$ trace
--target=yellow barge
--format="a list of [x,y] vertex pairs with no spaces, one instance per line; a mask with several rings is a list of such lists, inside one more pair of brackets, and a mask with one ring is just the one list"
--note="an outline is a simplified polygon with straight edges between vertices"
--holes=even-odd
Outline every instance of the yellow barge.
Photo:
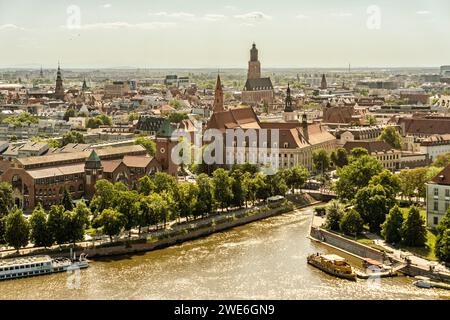
[[329,254],[325,255],[318,253],[312,254],[307,257],[307,262],[312,265],[329,274],[341,278],[349,280],[356,281],[357,276],[351,265],[346,262],[344,258],[339,256],[335,254]]

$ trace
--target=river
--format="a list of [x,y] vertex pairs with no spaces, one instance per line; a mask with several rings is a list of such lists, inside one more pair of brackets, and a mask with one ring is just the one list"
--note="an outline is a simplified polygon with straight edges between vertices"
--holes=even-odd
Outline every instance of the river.
[[327,252],[326,248],[306,238],[308,232],[312,210],[305,209],[253,223],[182,244],[164,249],[137,255],[92,261],[89,268],[80,272],[78,276],[64,273],[0,282],[0,299],[450,299],[450,293],[444,290],[432,289],[420,289],[412,285],[413,279],[405,277],[379,279],[379,282],[360,280],[353,282],[332,277],[306,264],[306,254],[318,251]]

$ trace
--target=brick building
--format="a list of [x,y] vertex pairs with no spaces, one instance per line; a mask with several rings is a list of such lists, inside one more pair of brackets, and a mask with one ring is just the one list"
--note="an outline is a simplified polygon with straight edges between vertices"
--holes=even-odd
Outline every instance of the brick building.
[[109,148],[88,151],[53,154],[44,156],[23,158],[17,159],[11,162],[7,161],[0,161],[0,180],[12,183],[14,203],[26,212],[30,212],[39,202],[46,208],[60,203],[65,187],[69,191],[73,199],[85,198],[90,200],[94,192],[95,181],[104,178],[112,182],[122,181],[130,188],[136,185],[138,179],[153,172],[161,170],[159,163],[154,158],[148,157],[144,147],[137,145],[123,147]]

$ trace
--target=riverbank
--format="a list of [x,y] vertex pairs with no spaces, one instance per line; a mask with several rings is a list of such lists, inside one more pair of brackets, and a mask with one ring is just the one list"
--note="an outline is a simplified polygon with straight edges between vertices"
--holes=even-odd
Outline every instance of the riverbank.
[[386,251],[382,251],[372,247],[363,244],[335,233],[331,232],[311,223],[309,236],[311,239],[331,248],[336,249],[352,256],[362,261],[364,258],[370,258],[384,263],[386,261],[394,267],[399,272],[405,275],[413,277],[418,276],[424,276],[434,280],[446,283],[450,283],[450,274],[434,270],[420,265],[416,265],[407,260]]
[[301,203],[297,202],[285,201],[281,203],[277,207],[265,205],[236,211],[223,213],[197,220],[190,221],[172,225],[167,229],[158,230],[150,232],[141,235],[137,238],[124,238],[111,242],[101,242],[99,245],[96,241],[88,242],[84,241],[75,245],[64,245],[60,247],[44,248],[26,248],[21,254],[11,251],[1,258],[10,258],[20,256],[47,255],[58,257],[67,255],[72,247],[75,254],[85,253],[91,259],[109,256],[126,255],[155,250],[165,248],[170,246],[210,235],[214,233],[219,232],[249,223],[298,209],[318,204],[319,202],[309,197],[305,196]]

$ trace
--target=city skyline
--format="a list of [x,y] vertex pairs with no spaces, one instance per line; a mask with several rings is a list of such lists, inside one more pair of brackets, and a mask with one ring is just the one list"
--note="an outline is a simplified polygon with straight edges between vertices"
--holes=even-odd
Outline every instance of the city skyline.
[[0,42],[6,44],[0,54],[0,67],[36,67],[53,68],[59,59],[65,68],[246,68],[249,50],[253,41],[257,44],[263,69],[274,68],[347,68],[349,63],[354,67],[364,68],[417,67],[437,67],[448,64],[449,43],[441,40],[447,38],[450,28],[448,16],[450,4],[443,1],[400,1],[394,4],[384,1],[349,1],[343,6],[328,0],[311,4],[304,1],[281,1],[275,9],[269,1],[219,1],[212,3],[200,0],[191,2],[177,1],[166,3],[162,1],[123,3],[116,1],[50,1],[38,4],[25,0],[12,3],[0,2]]

